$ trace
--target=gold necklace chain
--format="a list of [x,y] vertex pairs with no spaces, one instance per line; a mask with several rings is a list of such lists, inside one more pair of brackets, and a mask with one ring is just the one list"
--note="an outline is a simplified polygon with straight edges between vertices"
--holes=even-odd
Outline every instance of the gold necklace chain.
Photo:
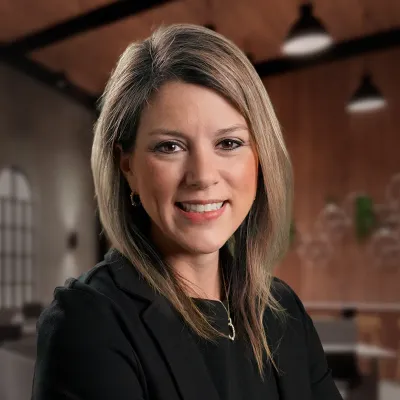
[[225,277],[223,271],[222,272],[222,278],[224,286],[225,293],[225,297],[227,302],[228,308],[224,306],[226,305],[220,300],[218,300],[223,306],[227,313],[228,319],[228,326],[231,332],[228,336],[230,340],[234,341],[235,339],[236,333],[234,325],[233,325],[230,313],[229,300],[228,292],[226,286]]

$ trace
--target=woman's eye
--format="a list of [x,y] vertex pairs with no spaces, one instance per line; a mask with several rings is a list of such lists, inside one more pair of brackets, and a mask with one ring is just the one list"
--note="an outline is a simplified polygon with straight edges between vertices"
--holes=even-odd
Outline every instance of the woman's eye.
[[224,150],[233,150],[243,145],[244,144],[240,141],[231,139],[226,139],[217,144]]
[[164,142],[157,145],[154,150],[157,152],[166,153],[174,153],[182,150],[182,147],[178,144],[174,142]]

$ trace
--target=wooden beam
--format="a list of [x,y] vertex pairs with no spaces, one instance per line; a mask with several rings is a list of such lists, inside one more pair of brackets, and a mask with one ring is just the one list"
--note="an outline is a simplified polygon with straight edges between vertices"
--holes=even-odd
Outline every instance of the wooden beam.
[[24,55],[14,55],[7,58],[5,63],[15,69],[24,73],[34,79],[48,86],[52,89],[66,96],[85,107],[90,111],[95,112],[96,108],[97,97],[89,94],[84,90],[70,82],[64,74],[53,72],[41,64],[30,59]]
[[0,50],[0,56],[4,57],[12,53],[22,54],[31,52],[45,47],[80,34],[140,13],[165,4],[173,0],[141,0],[137,1],[129,0],[120,0],[88,12],[31,34],[16,40],[3,46]]
[[[377,33],[367,36],[336,43],[331,48],[324,52],[310,57],[298,58],[283,57],[260,62],[254,65],[261,78],[292,72],[319,65],[347,59],[369,53],[381,51],[400,46],[400,28],[396,28],[391,30]],[[59,73],[52,72],[44,66],[21,54],[11,51],[7,51],[3,61],[15,68],[25,73],[69,97],[91,110],[95,112],[97,98],[70,82],[68,78]],[[1,50],[8,46],[0,45]]]
[[309,57],[287,57],[277,58],[257,63],[254,65],[261,78],[276,75],[280,75],[284,73],[292,72],[311,67],[347,59],[369,53],[381,51],[400,46],[400,27],[391,30],[380,32],[366,36],[336,43],[331,47],[325,51]]

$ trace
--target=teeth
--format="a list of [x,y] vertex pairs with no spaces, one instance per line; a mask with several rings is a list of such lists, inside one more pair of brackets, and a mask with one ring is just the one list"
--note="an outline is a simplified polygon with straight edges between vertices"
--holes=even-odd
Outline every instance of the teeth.
[[222,207],[223,203],[224,202],[218,202],[220,203],[201,204],[196,204],[180,203],[185,212],[196,212],[201,213],[208,212],[220,209]]

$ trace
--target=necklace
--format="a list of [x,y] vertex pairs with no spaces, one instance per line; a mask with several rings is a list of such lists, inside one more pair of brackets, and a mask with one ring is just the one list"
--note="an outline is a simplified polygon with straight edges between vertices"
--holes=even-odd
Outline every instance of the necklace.
[[231,341],[234,341],[235,339],[236,333],[234,325],[233,325],[230,313],[229,300],[228,292],[226,286],[225,279],[223,271],[222,272],[222,278],[224,286],[225,293],[225,297],[227,302],[227,306],[229,307],[225,307],[225,304],[220,300],[218,300],[222,305],[226,311],[227,312],[228,320],[228,326],[231,333],[228,336]]

